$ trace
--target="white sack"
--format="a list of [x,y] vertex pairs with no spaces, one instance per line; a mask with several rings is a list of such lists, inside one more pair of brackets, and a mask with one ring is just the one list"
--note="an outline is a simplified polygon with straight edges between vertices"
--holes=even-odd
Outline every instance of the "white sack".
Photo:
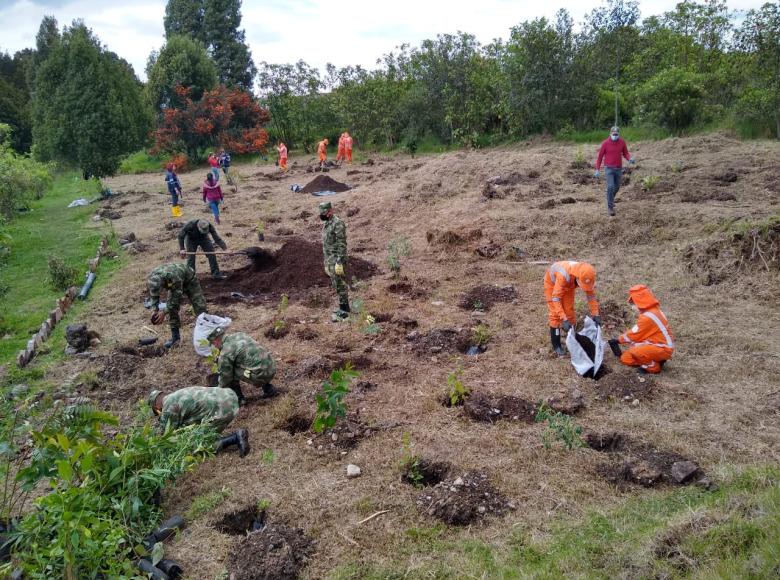
[[196,319],[193,336],[193,344],[197,354],[204,357],[210,355],[211,351],[211,347],[208,342],[207,337],[213,329],[222,326],[229,326],[232,321],[229,317],[224,318],[214,315],[206,313],[201,313]]
[[576,340],[574,327],[570,329],[566,339],[566,345],[571,356],[571,362],[578,374],[583,375],[592,370],[593,377],[597,374],[603,362],[605,342],[602,337],[602,329],[589,317],[585,317],[583,328],[579,333],[592,341],[595,347],[594,361]]

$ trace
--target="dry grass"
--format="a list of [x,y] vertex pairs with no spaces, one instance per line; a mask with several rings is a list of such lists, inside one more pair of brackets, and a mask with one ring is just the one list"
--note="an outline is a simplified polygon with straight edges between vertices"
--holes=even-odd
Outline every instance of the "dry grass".
[[[281,340],[265,341],[280,364],[276,383],[287,395],[266,402],[249,386],[250,405],[241,411],[235,426],[249,428],[254,451],[243,461],[233,454],[221,455],[198,467],[165,493],[165,512],[186,512],[195,497],[229,486],[232,496],[196,522],[167,550],[194,579],[219,575],[233,539],[210,528],[220,516],[266,497],[271,500],[269,520],[303,528],[318,544],[304,575],[320,578],[344,563],[362,561],[378,568],[399,566],[420,569],[436,557],[422,549],[434,542],[424,531],[437,523],[420,516],[415,507],[416,490],[399,481],[402,434],[408,431],[415,454],[488,473],[497,489],[520,506],[506,517],[465,529],[436,528],[435,540],[472,540],[502,547],[518,527],[542,535],[543,523],[556,516],[580,517],[588,506],[606,506],[643,491],[618,492],[593,471],[601,455],[591,450],[543,449],[540,424],[475,424],[437,403],[449,372],[462,364],[464,381],[474,391],[536,400],[574,386],[584,392],[588,405],[575,419],[586,428],[618,430],[697,460],[706,472],[716,472],[720,463],[743,464],[779,459],[780,429],[776,409],[764,402],[776,387],[780,338],[776,271],[753,270],[714,286],[704,286],[686,270],[681,251],[685,244],[707,239],[723,219],[763,220],[778,212],[778,194],[767,187],[769,171],[780,181],[780,145],[762,142],[743,143],[718,135],[634,145],[639,165],[619,200],[617,218],[606,218],[601,181],[576,185],[565,175],[576,148],[550,144],[455,153],[413,160],[382,159],[348,179],[340,168],[333,177],[358,187],[333,197],[337,215],[359,206],[360,214],[346,218],[351,247],[360,239],[361,256],[384,268],[384,249],[395,236],[404,235],[412,242],[413,254],[403,262],[402,274],[430,295],[416,299],[386,292],[390,273],[377,275],[356,293],[370,310],[418,320],[421,333],[437,328],[470,328],[483,321],[495,332],[486,352],[477,358],[446,354],[414,355],[405,339],[406,330],[386,322],[377,336],[364,335],[356,325],[330,323],[328,313],[336,298],[325,288],[291,304],[286,316],[291,332]],[[596,400],[593,382],[577,377],[569,363],[550,356],[541,280],[545,267],[504,261],[510,246],[520,246],[531,260],[580,259],[597,265],[601,297],[622,304],[629,286],[646,282],[660,298],[677,338],[678,351],[656,383],[655,396],[636,407],[618,401]],[[104,336],[100,354],[107,355],[116,344],[136,342],[149,316],[142,306],[145,276],[156,264],[177,260],[175,233],[163,230],[169,216],[162,175],[120,177],[106,183],[116,191],[133,191],[114,226],[119,234],[133,231],[148,247],[98,295],[84,321]],[[314,411],[314,396],[324,375],[297,375],[304,360],[330,356],[371,358],[360,378],[378,386],[349,396],[346,404],[366,422],[385,425],[346,454],[318,451],[305,432],[292,435],[278,428],[296,410]],[[226,192],[227,209],[219,231],[232,249],[257,244],[255,225],[273,215],[299,236],[316,240],[322,227],[316,217],[317,198],[289,191],[291,183],[305,184],[311,177],[298,168],[277,182],[263,177],[273,169],[236,166],[242,177],[239,193]],[[138,360],[131,374],[103,389],[102,402],[128,420],[136,403],[152,386],[167,389],[202,382],[207,370],[186,343],[163,358]],[[464,292],[480,284],[513,285],[519,296],[516,304],[500,303],[478,317],[457,307]],[[258,337],[275,316],[276,300],[247,306],[239,303],[213,308],[234,318],[233,328]],[[683,203],[682,192],[711,185],[709,175],[731,166],[740,177],[727,187],[738,201]],[[480,193],[488,177],[539,170],[539,178],[524,177],[506,198],[486,200]],[[677,158],[686,158],[686,171],[674,175],[674,191],[641,193],[640,176],[661,173]],[[72,360],[57,370],[64,376],[102,368],[105,361]],[[428,245],[426,231],[458,232],[465,241],[456,245]],[[548,196],[598,200],[538,209],[541,183]],[[475,257],[474,249],[489,239],[504,247],[497,260]],[[184,198],[185,218],[208,216],[195,192]],[[344,473],[347,462],[361,466],[363,476],[349,481]],[[203,177],[200,173],[180,176],[188,193]],[[244,266],[244,257],[221,258],[222,269]],[[296,338],[301,328],[314,329],[319,336],[310,341]],[[284,238],[267,233],[265,246],[276,250]],[[277,459],[270,465],[260,460],[264,449],[272,449]],[[371,510],[390,512],[358,527]],[[193,315],[184,314],[184,336],[190,336]],[[206,260],[199,258],[199,273],[207,272]],[[296,220],[304,209],[315,215]]]

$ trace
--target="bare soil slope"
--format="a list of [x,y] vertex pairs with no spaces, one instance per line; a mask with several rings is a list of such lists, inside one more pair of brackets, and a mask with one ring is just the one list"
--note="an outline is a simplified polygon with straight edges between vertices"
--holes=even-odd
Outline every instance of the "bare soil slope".
[[[645,485],[673,485],[668,472],[671,459],[690,459],[715,480],[721,463],[740,464],[779,459],[778,382],[780,342],[777,241],[751,248],[756,239],[731,240],[735,220],[765,220],[780,210],[780,144],[742,141],[717,134],[630,145],[639,162],[618,196],[617,218],[606,217],[602,182],[574,162],[577,147],[541,142],[484,151],[466,151],[431,157],[377,157],[374,164],[333,169],[329,176],[354,188],[328,198],[348,226],[350,254],[379,268],[357,283],[353,293],[378,320],[380,334],[364,334],[359,323],[330,323],[335,298],[320,270],[299,272],[315,282],[291,289],[284,336],[274,341],[263,336],[276,321],[281,288],[246,297],[247,258],[220,257],[222,269],[236,271],[226,283],[202,279],[214,312],[232,316],[234,330],[248,332],[272,349],[280,365],[275,383],[284,393],[267,401],[247,387],[250,400],[235,423],[250,430],[253,450],[245,460],[230,452],[209,460],[163,494],[166,513],[184,513],[196,496],[229,487],[230,499],[192,524],[166,551],[194,578],[208,578],[234,566],[251,548],[242,537],[221,533],[214,526],[224,516],[268,498],[267,525],[281,540],[254,538],[257,561],[280,562],[280,577],[300,569],[305,577],[320,578],[342,563],[359,561],[414,570],[425,562],[403,547],[407,528],[452,522],[445,535],[503,542],[517,523],[531,528],[558,513],[577,515],[588,506],[607,505],[625,495],[645,493]],[[133,231],[143,246],[109,289],[92,298],[92,309],[83,321],[104,335],[97,359],[72,361],[62,367],[62,380],[86,368],[102,372],[102,388],[84,393],[131,420],[137,400],[153,387],[167,390],[204,382],[207,369],[188,344],[160,357],[120,348],[147,334],[148,313],[142,306],[146,274],[157,264],[179,260],[162,175],[118,177],[108,184],[124,194],[109,203],[122,216],[113,222],[119,235]],[[677,339],[677,351],[661,376],[641,382],[607,353],[610,372],[599,382],[578,377],[567,360],[551,357],[542,287],[543,266],[528,262],[561,259],[588,260],[598,268],[598,291],[610,335],[634,323],[624,300],[631,284],[647,283],[660,298]],[[227,187],[222,233],[232,250],[259,244],[273,252],[292,239],[319,243],[318,197],[289,190],[311,179],[300,165],[281,178],[270,167],[236,166],[240,179],[236,193]],[[565,406],[589,432],[631,434],[615,449],[545,450],[541,438],[542,426],[529,420],[529,406],[551,396],[558,403],[574,397],[580,404]],[[305,428],[314,412],[314,396],[328,371],[351,360],[362,373],[348,397],[349,419],[335,434],[316,436]],[[404,432],[409,434],[411,453],[452,466],[421,490],[403,480],[399,464]],[[462,364],[463,379],[489,417],[442,405],[447,376]],[[183,175],[185,219],[209,216],[196,189],[206,170]],[[414,253],[402,261],[400,280],[390,277],[385,262],[387,245],[397,234],[410,238]],[[464,356],[473,326],[488,324],[493,334],[482,355]],[[652,191],[643,192],[639,182],[648,174],[661,177]],[[360,465],[362,476],[347,480],[346,464]],[[183,335],[191,337],[193,315],[185,312]],[[266,242],[257,242],[256,225],[264,221]],[[199,275],[208,275],[206,259],[198,258]],[[359,522],[380,509],[389,511],[364,523]],[[586,158],[595,158],[596,147],[585,147]]]

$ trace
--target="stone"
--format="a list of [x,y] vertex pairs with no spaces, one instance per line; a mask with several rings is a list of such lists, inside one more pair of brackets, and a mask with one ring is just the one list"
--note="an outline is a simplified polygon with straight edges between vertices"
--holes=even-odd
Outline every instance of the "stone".
[[454,486],[459,487],[464,485],[464,481],[462,477],[459,477],[455,479],[453,483]]
[[477,510],[479,512],[477,513],[484,514],[486,511],[486,507],[484,506],[479,506]]
[[26,351],[24,350],[20,350],[17,356],[16,361],[17,366],[20,368],[25,367],[28,362],[27,358],[26,357]]
[[678,461],[673,464],[671,468],[671,476],[674,482],[680,484],[684,484],[688,482],[699,472],[699,468],[697,464],[691,461]]
[[546,398],[545,403],[554,411],[569,415],[573,415],[584,407],[584,398],[582,392],[578,389],[574,388],[567,392],[561,392]]
[[355,478],[361,475],[361,468],[356,465],[352,464],[348,464],[346,469],[347,477],[350,478]]
[[705,476],[696,481],[696,485],[708,491],[717,491],[718,487],[709,477]]
[[630,460],[625,462],[624,467],[625,472],[629,480],[644,486],[650,486],[654,485],[660,481],[662,477],[662,473],[657,467],[643,460],[630,461]]
[[134,232],[130,232],[128,233],[123,235],[119,237],[118,242],[120,245],[124,245],[136,241],[136,236]]

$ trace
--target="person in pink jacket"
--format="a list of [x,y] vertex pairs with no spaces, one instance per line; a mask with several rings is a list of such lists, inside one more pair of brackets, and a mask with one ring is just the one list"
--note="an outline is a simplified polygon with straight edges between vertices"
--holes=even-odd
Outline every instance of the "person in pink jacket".
[[214,216],[216,224],[220,224],[219,209],[219,205],[223,202],[224,198],[221,188],[215,179],[213,173],[207,173],[206,181],[203,183],[202,194],[204,203],[205,201],[209,206]]
[[634,165],[635,161],[629,152],[625,141],[620,135],[619,128],[614,125],[611,129],[609,138],[602,142],[595,166],[595,170],[594,177],[598,178],[603,161],[605,166],[605,174],[607,185],[607,207],[609,216],[615,216],[614,203],[615,197],[620,187],[622,178],[622,159],[624,158]]

